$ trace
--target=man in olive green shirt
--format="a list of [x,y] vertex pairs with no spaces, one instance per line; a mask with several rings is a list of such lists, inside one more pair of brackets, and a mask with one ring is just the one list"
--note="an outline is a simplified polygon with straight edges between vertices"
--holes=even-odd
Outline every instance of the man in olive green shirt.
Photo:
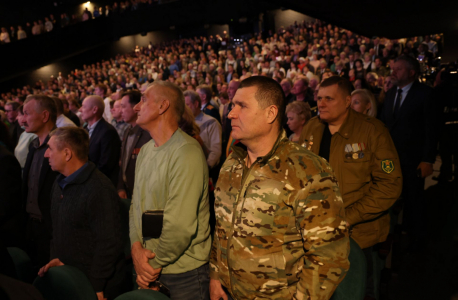
[[[184,97],[180,89],[174,84],[162,81],[153,83],[144,93],[141,101],[133,108],[138,114],[137,124],[150,133],[152,140],[142,147],[137,160],[135,181],[130,216],[130,235],[132,246],[132,256],[137,275],[137,282],[142,289],[158,280],[170,289],[171,299],[209,299],[209,289],[208,264],[211,245],[209,219],[208,184],[208,170],[205,157],[199,143],[178,128],[178,123],[184,111]],[[142,241],[142,215],[145,210],[165,210],[161,237]]]

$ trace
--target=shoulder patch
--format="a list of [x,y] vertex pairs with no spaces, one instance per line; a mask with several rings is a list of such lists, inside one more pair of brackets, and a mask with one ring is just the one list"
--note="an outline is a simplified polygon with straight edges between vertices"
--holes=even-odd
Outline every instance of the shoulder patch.
[[388,159],[386,159],[381,161],[381,168],[384,172],[388,174],[394,171],[395,167],[393,161]]

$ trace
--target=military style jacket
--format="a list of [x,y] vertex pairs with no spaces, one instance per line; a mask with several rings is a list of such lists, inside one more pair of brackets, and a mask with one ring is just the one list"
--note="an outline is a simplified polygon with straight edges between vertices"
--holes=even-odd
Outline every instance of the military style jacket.
[[222,166],[215,192],[215,203],[216,225],[210,263],[210,278],[219,280],[236,299],[329,299],[336,287],[345,276],[348,269],[349,239],[344,214],[343,202],[331,167],[325,160],[288,140],[284,131],[279,137],[270,153],[257,159],[250,168],[246,167],[247,152],[238,146],[233,146],[233,151]]
[[[364,249],[377,243],[385,241],[389,231],[389,216],[387,211],[395,202],[401,194],[402,186],[402,175],[398,156],[395,146],[387,129],[382,122],[349,109],[349,112],[339,131],[334,134],[331,139],[330,158],[329,162],[335,173],[344,202],[346,219],[352,227],[351,237]],[[299,143],[317,155],[320,150],[320,145],[326,124],[317,117],[313,117],[303,128]]]

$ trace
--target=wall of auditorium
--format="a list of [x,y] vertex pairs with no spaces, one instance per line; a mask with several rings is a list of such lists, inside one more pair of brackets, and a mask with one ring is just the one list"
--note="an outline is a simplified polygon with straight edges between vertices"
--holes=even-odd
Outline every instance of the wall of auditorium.
[[291,25],[296,21],[301,22],[304,20],[308,22],[311,22],[315,20],[315,19],[311,17],[301,13],[291,10],[286,10],[278,9],[270,12],[270,13],[274,14],[275,30],[275,32],[279,32],[278,31],[281,27],[285,28]]

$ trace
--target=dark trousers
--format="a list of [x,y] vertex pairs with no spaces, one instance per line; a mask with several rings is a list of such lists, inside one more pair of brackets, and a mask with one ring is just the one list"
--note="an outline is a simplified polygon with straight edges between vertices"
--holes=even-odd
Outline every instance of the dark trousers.
[[209,291],[209,265],[208,263],[198,268],[184,273],[178,274],[162,274],[158,280],[167,287],[170,291],[170,295],[172,300],[210,300]]
[[49,263],[50,259],[50,246],[51,234],[48,225],[44,222],[39,221],[29,218],[27,226],[27,243],[26,252],[30,257],[34,266],[40,268]]
[[404,200],[403,223],[403,228],[409,235],[409,236],[415,240],[419,240],[426,235],[427,226],[426,222],[425,213],[426,206],[424,194],[425,179],[417,176],[417,169],[418,165],[401,165],[403,180],[403,185],[402,196]]
[[446,180],[450,180],[454,176],[456,180],[456,178],[458,171],[458,126],[454,127],[451,125],[445,125],[444,129],[439,142],[439,153],[441,157],[442,163],[440,169],[440,173],[439,178]]
[[369,297],[377,298],[375,292],[374,272],[373,263],[374,265],[373,258],[373,247],[372,246],[362,250],[366,258],[367,269],[366,280],[366,296],[371,296]]

